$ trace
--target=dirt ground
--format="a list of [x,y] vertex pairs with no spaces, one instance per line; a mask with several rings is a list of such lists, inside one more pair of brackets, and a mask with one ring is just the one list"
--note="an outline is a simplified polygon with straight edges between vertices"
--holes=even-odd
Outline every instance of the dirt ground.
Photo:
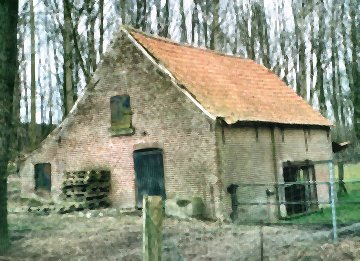
[[[107,210],[96,210],[72,214],[51,214],[47,216],[41,216],[25,213],[10,213],[9,217],[12,246],[8,254],[0,259],[1,260],[142,260],[142,218],[136,215],[120,213],[114,209]],[[249,226],[226,224],[193,220],[179,220],[168,218],[164,221],[163,232],[163,260],[260,260],[260,231],[258,226]],[[332,244],[328,236],[330,231],[320,229],[316,230],[304,227],[264,226],[264,260],[360,260],[360,237],[354,234],[341,237],[338,244]]]
[[[106,209],[76,212],[69,214],[51,214],[46,216],[14,211],[19,205],[16,186],[12,186],[12,190],[9,194],[9,224],[12,246],[6,256],[0,256],[0,260],[142,260],[142,219],[139,213],[123,213],[115,209]],[[165,218],[163,226],[163,260],[260,260],[260,227],[229,224],[216,222],[193,220],[179,220],[172,218]],[[277,225],[277,226],[263,226],[264,243],[263,247],[264,260],[360,260],[360,229],[351,229],[342,233],[337,244],[333,244],[331,238],[331,230],[326,227]]]

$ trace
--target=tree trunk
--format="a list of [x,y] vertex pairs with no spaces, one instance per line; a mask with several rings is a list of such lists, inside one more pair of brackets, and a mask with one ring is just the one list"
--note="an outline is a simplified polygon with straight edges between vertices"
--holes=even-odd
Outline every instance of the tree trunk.
[[[55,71],[56,85],[59,88],[60,98],[62,102],[61,111],[62,109],[62,114],[65,115],[65,102],[64,104],[65,98],[65,91],[64,89],[65,85],[60,76],[60,65],[57,48],[53,48],[54,62]],[[58,36],[54,34],[54,38]],[[63,76],[63,80],[65,79]]]
[[[45,116],[44,109],[45,111],[44,102],[45,97],[44,90],[41,80],[41,59],[40,55],[39,56],[38,60],[38,64],[37,85],[39,90],[40,102],[40,120],[41,124],[40,137],[42,137],[43,131],[44,131],[42,127],[43,127],[43,123],[45,123]],[[38,42],[37,51],[37,53],[40,54],[40,47],[41,48],[40,42]],[[39,131],[38,128],[37,131]],[[37,138],[36,141],[38,141]]]
[[283,63],[282,67],[284,68],[284,75],[283,80],[288,86],[289,84],[288,78],[289,70],[289,58],[287,54],[286,35],[286,20],[284,16],[284,1],[281,1],[281,5],[280,8],[282,11],[282,15],[281,20],[279,23],[280,39],[280,43],[281,53],[284,60]]
[[[252,7],[254,6],[250,6],[248,11],[250,14],[250,27],[251,32],[252,33],[248,32],[248,54],[249,58],[255,61],[256,59],[256,51],[255,53],[256,47],[256,42],[257,42],[255,37],[256,25],[256,14],[254,9]],[[248,31],[248,29],[246,26],[246,30]]]
[[262,57],[263,65],[269,69],[271,69],[270,58],[270,46],[268,32],[268,26],[266,18],[265,8],[263,3],[262,1],[262,5],[257,4],[258,8],[257,16],[258,26],[258,34],[260,46],[260,50],[262,54]]
[[[306,99],[307,95],[306,69],[306,55],[305,51],[304,30],[305,26],[304,25],[304,12],[303,7],[299,7],[296,0],[296,4],[292,2],[293,17],[294,21],[295,33],[295,42],[296,52],[297,56],[292,58],[295,62],[299,69],[296,74],[296,90],[297,94],[301,96],[302,98]],[[323,24],[320,25],[323,26]]]
[[158,35],[161,35],[162,33],[161,11],[161,1],[155,1],[156,9],[156,17],[157,31]]
[[141,25],[141,19],[142,11],[141,13],[142,5],[142,1],[144,0],[137,0],[136,3],[136,8],[137,6],[136,13],[136,17],[135,28],[139,29]]
[[317,50],[316,55],[317,59],[316,64],[317,77],[316,82],[316,90],[319,92],[318,97],[319,101],[318,101],[320,112],[323,116],[327,117],[327,109],[325,97],[324,84],[324,71],[322,65],[322,57],[325,50],[325,46],[324,39],[325,32],[323,27],[324,23],[324,4],[322,0],[320,1],[318,14],[319,16],[318,38]]
[[99,55],[101,56],[103,54],[103,50],[104,34],[104,0],[100,0],[99,3],[100,20],[99,31],[100,35],[99,46]]
[[126,4],[126,0],[120,0],[121,16],[122,24],[126,24],[126,10],[125,12]]
[[310,69],[310,79],[309,83],[310,87],[309,94],[309,104],[312,105],[313,105],[314,93],[313,81],[314,73],[314,64],[313,55],[315,43],[314,26],[314,22],[315,16],[313,11],[312,16],[312,17],[310,20],[310,46],[311,44],[310,51],[310,65],[309,63]]
[[53,92],[52,77],[51,68],[50,49],[50,30],[51,30],[49,26],[48,16],[50,15],[47,6],[46,10],[45,21],[45,26],[46,32],[48,32],[46,37],[47,55],[46,63],[47,69],[47,76],[49,92],[49,98],[48,96],[49,101],[48,103],[49,109],[49,113],[48,118],[49,116],[49,122],[50,126],[52,125],[53,121],[53,100],[52,102],[53,96]]
[[165,4],[164,17],[165,17],[164,24],[162,27],[163,29],[160,35],[164,37],[168,37],[169,35],[169,21],[170,23],[169,14],[170,16],[169,9],[169,4],[170,6],[169,0],[166,0]]
[[218,49],[219,41],[219,0],[213,0],[213,20],[211,33],[210,42],[210,49],[214,50]]
[[[347,41],[348,37],[347,38],[348,34],[346,28],[346,23],[345,25],[347,14],[345,10],[345,3],[342,3],[341,8],[341,18],[340,16],[341,24],[341,31],[343,36],[342,41],[344,48],[344,60],[346,77],[348,80],[350,91],[353,89],[353,85],[351,71],[351,66],[349,62],[348,45]],[[346,124],[345,112],[340,112],[345,115],[343,117],[342,115],[343,121],[343,126],[347,125]],[[344,103],[345,101],[343,99],[342,110],[340,111],[344,110]],[[343,97],[343,95],[341,92],[341,96]]]
[[[24,48],[25,50],[25,31],[23,32],[19,29],[18,36],[18,42],[17,46],[18,50],[22,49],[20,61],[17,60],[17,64],[16,65],[17,71],[14,88],[13,103],[12,121],[13,127],[13,134],[10,141],[11,142],[10,146],[11,154],[12,159],[16,159],[19,155],[22,149],[20,140],[21,132],[21,120],[20,116],[21,100],[21,79],[22,73],[25,69],[24,64],[26,60],[25,53]],[[19,17],[18,24],[22,29],[25,29],[26,25],[25,19]]]
[[358,31],[356,11],[359,7],[354,0],[350,6],[351,27],[350,30],[350,35],[352,46],[352,53],[351,62],[352,66],[351,68],[352,80],[353,86],[351,86],[353,109],[354,109],[353,116],[353,121],[355,133],[356,137],[359,142],[360,138],[360,89],[358,85],[360,81],[360,69],[358,65],[358,41]]
[[238,0],[233,0],[234,9],[235,17],[235,26],[234,45],[232,49],[233,54],[236,55],[238,51],[238,41],[240,22],[240,18],[239,7],[237,1]]
[[73,92],[72,66],[72,50],[71,37],[72,33],[71,8],[69,0],[63,0],[64,12],[64,24],[63,37],[64,59],[64,82],[63,80],[64,88],[63,86],[64,94],[64,117],[67,116],[73,106],[74,102],[73,97],[74,93]]
[[75,50],[73,50],[73,56],[72,54],[73,62],[73,76],[74,94],[74,100],[77,100],[78,86],[80,85],[79,70],[79,59],[81,59],[81,57],[79,58]]
[[35,75],[36,77],[35,66],[35,52],[36,54],[35,45],[35,20],[34,7],[33,0],[30,0],[30,21],[31,43],[31,117],[30,132],[30,136],[31,146],[33,149],[36,143],[36,82]]
[[180,41],[183,42],[187,42],[187,35],[186,20],[186,16],[184,10],[183,0],[180,0],[180,11],[181,23],[180,27],[181,31],[181,36]]
[[[339,62],[337,62],[337,83],[339,94],[338,92],[339,98],[339,102],[338,100],[339,108],[340,120],[341,128],[341,132],[340,132],[342,137],[345,137],[345,129],[346,125],[345,108],[345,97],[344,97],[342,84],[341,77]],[[336,56],[336,60],[339,61],[339,56],[337,52]]]
[[331,24],[332,22],[331,29],[331,59],[332,75],[331,80],[332,78],[332,95],[331,102],[333,110],[335,120],[335,124],[338,130],[340,129],[339,122],[339,118],[338,97],[338,87],[336,79],[337,75],[336,70],[336,58],[337,48],[336,35],[335,28],[337,23],[336,14],[336,1],[334,0],[333,6],[332,9],[332,19]]
[[[24,95],[25,113],[25,122],[28,123],[29,121],[29,109],[28,94],[27,77],[27,71],[26,73],[27,64],[26,59],[24,63],[23,77],[23,81]],[[22,52],[24,52],[24,48],[23,47]],[[28,132],[29,134],[28,130],[29,131],[27,127],[27,134]],[[28,124],[27,125],[28,127]]]
[[348,193],[346,187],[345,188],[344,177],[344,163],[341,161],[339,161],[338,164],[338,169],[339,183],[338,196],[343,196],[341,195],[346,194]]
[[146,31],[147,15],[147,0],[142,0],[142,13],[141,28],[144,31]]
[[17,70],[16,66],[17,52],[17,31],[18,9],[18,1],[14,0],[6,0],[0,2],[0,80],[0,123],[1,121],[0,128],[0,255],[3,255],[7,250],[9,246],[9,240],[7,214],[7,167],[9,158],[9,141],[12,134],[11,118],[12,114],[12,101],[14,89],[14,83]]
[[206,1],[202,1],[200,5],[201,11],[203,15],[203,21],[204,39],[205,47],[208,47],[208,25],[207,23],[209,15],[209,0],[204,0]]
[[[191,36],[192,34],[191,43],[194,44],[195,42],[195,28],[197,27],[199,30],[199,22],[198,11],[197,9],[198,5],[197,0],[194,0],[194,7],[192,11],[192,29]],[[200,39],[200,35],[198,31],[198,39]]]
[[89,69],[88,71],[91,76],[94,71],[95,71],[97,66],[97,62],[96,59],[97,55],[95,47],[95,27],[96,17],[94,13],[95,3],[95,1],[91,0],[88,5],[88,15],[90,30],[88,30],[88,45],[89,43],[88,50],[88,55],[90,59]]

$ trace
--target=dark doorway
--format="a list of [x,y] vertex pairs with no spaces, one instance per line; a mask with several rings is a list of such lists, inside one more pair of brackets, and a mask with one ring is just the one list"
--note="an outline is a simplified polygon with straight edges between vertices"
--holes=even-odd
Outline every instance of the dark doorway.
[[144,195],[148,195],[152,196],[157,195],[162,196],[163,200],[167,199],[166,198],[164,180],[163,154],[161,149],[144,149],[135,151],[133,155],[134,159],[134,164],[136,180],[136,208],[142,208],[142,201]]
[[307,162],[287,162],[284,166],[283,170],[283,174],[285,185],[285,195],[286,207],[287,215],[291,215],[298,214],[318,209],[317,198],[316,183],[314,165],[306,161]]
[[51,190],[51,164],[49,163],[41,163],[35,165],[35,191],[46,191],[50,192]]
[[230,195],[231,201],[232,214],[231,212],[230,217],[233,220],[231,221],[236,221],[238,217],[238,204],[237,193],[236,193],[239,186],[235,184],[232,184],[227,187],[227,191]]

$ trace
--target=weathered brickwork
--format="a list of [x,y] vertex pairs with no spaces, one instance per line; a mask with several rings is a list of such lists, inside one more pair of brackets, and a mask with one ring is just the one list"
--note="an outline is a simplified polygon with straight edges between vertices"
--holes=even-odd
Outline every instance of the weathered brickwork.
[[[133,208],[135,204],[135,179],[133,159],[134,150],[154,147],[163,149],[166,194],[168,198],[180,196],[201,196],[207,205],[208,215],[213,216],[214,206],[209,207],[215,200],[216,192],[211,188],[214,177],[217,172],[215,142],[215,133],[212,127],[212,121],[192,102],[171,83],[170,78],[160,73],[159,69],[148,60],[129,40],[124,34],[120,33],[115,40],[111,50],[105,56],[94,77],[86,90],[83,98],[79,103],[76,110],[63,122],[61,126],[46,139],[38,150],[33,153],[24,163],[21,171],[23,194],[34,192],[34,163],[50,162],[52,169],[52,193],[59,194],[64,172],[95,168],[107,169],[111,171],[112,186],[111,191],[111,199],[114,205],[123,208]],[[133,113],[132,122],[136,134],[129,136],[111,137],[109,131],[110,125],[110,97],[125,94],[130,95],[131,109]]]
[[[270,128],[262,127],[258,128],[257,135],[254,127],[223,127],[206,115],[183,93],[176,87],[168,76],[148,59],[130,40],[126,34],[120,31],[110,49],[104,56],[93,78],[86,88],[84,95],[67,118],[23,163],[21,169],[23,195],[34,193],[34,165],[38,163],[51,163],[52,181],[52,195],[59,195],[65,172],[95,169],[111,170],[111,188],[110,197],[114,206],[121,208],[135,208],[136,190],[133,155],[134,150],[149,148],[161,148],[163,153],[165,188],[167,198],[199,196],[203,199],[206,207],[206,214],[210,217],[228,217],[231,211],[230,195],[226,189],[230,184],[243,183],[258,183],[275,182],[275,168],[271,132]],[[326,130],[314,129],[307,130],[307,150],[305,145],[304,130],[300,128],[287,128],[282,131],[275,127],[274,135],[275,139],[276,165],[278,180],[282,182],[282,162],[289,160],[331,160],[331,143]],[[109,130],[111,126],[110,103],[111,96],[129,94],[132,113],[132,124],[136,131],[133,135],[112,137]],[[273,206],[256,206],[249,208],[240,207],[241,218],[248,216],[267,219],[275,219],[277,209]],[[241,201],[267,201],[264,187],[238,188],[238,196]],[[316,177],[318,181],[327,179],[328,171],[327,167],[316,167]],[[318,189],[319,196],[326,199],[328,191]],[[268,200],[275,201],[275,197],[271,196]]]
[[[275,167],[273,150],[270,127],[260,127],[256,129],[255,127],[246,127],[230,128],[226,127],[217,135],[222,136],[221,149],[223,184],[223,192],[230,184],[253,183],[271,183],[276,182],[275,174],[279,182],[284,182],[283,175],[283,162],[290,161],[303,161],[307,160],[316,161],[327,160],[332,159],[331,141],[326,129],[316,129],[307,127],[306,131],[308,148],[306,150],[304,131],[302,128],[287,128],[281,129],[277,127],[274,130],[276,165]],[[276,198],[274,195],[267,198],[266,189],[276,192],[274,186],[240,186],[237,190],[237,197],[240,202],[256,202],[260,203],[269,202],[276,202]],[[256,219],[273,220],[277,218],[277,210],[276,206],[269,204],[260,206],[239,206],[239,219]],[[316,181],[328,181],[329,169],[328,164],[315,164]],[[319,201],[327,201],[329,196],[328,187],[323,185],[317,187],[318,197]],[[231,202],[229,193],[224,193],[225,196],[224,201],[226,211],[231,213]],[[284,202],[284,191],[279,190],[279,200]]]

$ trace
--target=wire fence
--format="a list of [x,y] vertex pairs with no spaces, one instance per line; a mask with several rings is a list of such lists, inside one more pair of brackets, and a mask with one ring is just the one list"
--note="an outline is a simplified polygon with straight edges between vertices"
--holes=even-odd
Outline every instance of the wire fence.
[[231,217],[235,223],[242,224],[286,224],[307,226],[314,225],[332,226],[332,238],[336,243],[338,236],[338,226],[345,226],[360,222],[360,180],[344,180],[335,169],[332,161],[315,163],[311,162],[291,164],[283,164],[283,172],[278,182],[254,183],[241,183],[233,184],[235,189],[230,190],[231,195],[232,212]]

